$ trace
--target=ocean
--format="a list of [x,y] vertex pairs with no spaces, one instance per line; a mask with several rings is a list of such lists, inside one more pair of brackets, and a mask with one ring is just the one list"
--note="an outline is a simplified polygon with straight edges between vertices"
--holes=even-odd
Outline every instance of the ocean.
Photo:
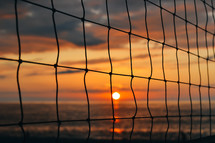
[[[114,131],[113,129],[112,110],[112,104],[103,101],[90,103],[90,122],[86,120],[88,116],[88,109],[87,102],[59,102],[59,117],[61,124],[57,124],[57,119],[56,106],[54,102],[46,102],[42,103],[38,102],[23,102],[23,109],[24,113],[23,120],[23,131],[19,125],[17,125],[21,118],[20,108],[18,103],[0,103],[0,142],[34,142],[93,142],[144,142],[178,142],[179,139],[182,143],[183,142],[208,136],[210,135],[210,125],[212,134],[214,135],[215,131],[213,128],[215,123],[215,119],[212,115],[210,124],[209,111],[208,101],[202,102],[202,112],[203,116],[200,116],[200,107],[199,102],[193,102],[192,121],[190,116],[191,112],[190,107],[190,102],[180,101],[180,108],[181,120],[179,117],[177,102],[168,101],[168,122],[167,121],[165,103],[160,101],[150,101],[149,105],[151,113],[154,118],[152,120],[148,111],[146,101],[137,102],[137,112],[135,120],[131,119],[134,115],[136,108],[133,102],[128,102],[114,101],[114,114],[116,119],[114,123]],[[25,138],[22,135],[24,130]],[[215,111],[213,107],[211,111]],[[169,121],[169,129],[168,127],[168,123]]]

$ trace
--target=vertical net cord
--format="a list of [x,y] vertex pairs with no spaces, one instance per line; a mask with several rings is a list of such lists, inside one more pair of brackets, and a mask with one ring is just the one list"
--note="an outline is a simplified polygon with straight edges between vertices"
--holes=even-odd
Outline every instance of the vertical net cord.
[[[200,104],[199,102],[200,106],[200,140],[202,137],[202,133],[201,135],[202,127],[202,101],[201,97],[202,99],[201,94],[201,85],[202,81],[201,76],[201,69],[200,62],[200,58],[198,57],[198,66],[199,80],[199,89],[198,87],[199,98]],[[197,49],[197,53],[199,56],[200,50],[199,52],[199,47],[198,36],[199,38],[198,33],[198,28],[196,25],[196,45]],[[198,24],[198,15],[197,11],[196,0],[194,0],[195,13],[196,23],[197,26]]]
[[134,130],[134,126],[135,118],[137,114],[138,106],[137,108],[137,103],[135,95],[133,88],[133,78],[134,80],[133,69],[132,56],[132,52],[131,39],[132,27],[131,20],[129,12],[128,4],[128,0],[125,0],[126,8],[128,17],[129,25],[129,34],[128,32],[129,40],[129,45],[130,61],[131,77],[130,84],[130,88],[132,92],[133,97],[135,104],[135,112],[132,118],[132,127],[130,135],[130,143],[131,141],[132,135]]
[[[212,12],[213,24],[215,25],[215,18],[214,11],[215,13],[214,9],[214,5],[213,0],[211,0],[212,7],[210,8],[212,8]],[[214,42],[215,37],[215,33],[213,36],[212,43],[213,50],[214,60],[215,58],[215,50],[214,47],[215,49],[214,44],[215,40]],[[214,28],[214,34],[215,32],[215,26],[212,28]]]
[[[211,5],[212,5],[211,9],[212,7],[212,12],[213,24],[215,25],[215,18],[214,11],[215,13],[214,9],[214,5],[213,0],[211,0]],[[215,33],[213,36],[212,43],[213,50],[214,60],[215,58],[215,49],[214,45],[215,39],[214,41],[215,37]],[[215,32],[215,26],[213,27],[214,30],[214,34]]]
[[187,23],[187,13],[186,0],[184,0],[185,17],[185,25],[186,37],[187,43],[188,53],[187,51],[188,57],[188,70],[189,86],[189,92],[190,108],[191,112],[190,113],[190,141],[192,138],[192,124],[193,118],[192,120],[193,112],[192,98],[191,93],[191,75],[190,60],[190,50],[189,39]]
[[59,142],[60,132],[60,128],[61,124],[59,116],[59,112],[58,97],[58,93],[59,89],[58,84],[58,70],[57,70],[59,58],[60,51],[59,47],[59,43],[57,31],[56,27],[55,18],[55,14],[56,10],[55,9],[53,0],[51,0],[52,10],[52,18],[54,30],[55,36],[57,47],[57,54],[56,63],[54,64],[55,72],[56,88],[56,109],[57,121],[58,125],[57,134],[56,142],[58,143]]
[[165,134],[165,142],[167,142],[167,137],[169,128],[169,124],[168,111],[167,96],[167,83],[165,74],[164,59],[164,44],[166,39],[165,36],[165,31],[163,19],[163,15],[162,4],[161,0],[159,0],[160,7],[161,7],[160,9],[161,23],[163,35],[163,39],[162,50],[162,67],[163,77],[165,85],[165,102],[166,112],[167,128]]
[[150,61],[150,65],[151,69],[150,76],[148,78],[147,93],[147,109],[150,116],[151,122],[150,138],[150,142],[152,142],[152,138],[153,122],[153,117],[150,110],[149,103],[149,94],[150,82],[152,75],[153,71],[152,62],[150,51],[149,42],[150,41],[148,29],[147,20],[147,7],[146,0],[144,0],[145,10],[145,25],[147,36],[147,44],[148,54]]
[[23,143],[25,143],[26,139],[25,131],[23,127],[23,123],[24,115],[23,110],[22,97],[20,85],[19,79],[19,75],[20,67],[22,63],[21,54],[21,44],[19,30],[18,12],[17,7],[17,0],[15,0],[14,7],[15,5],[15,12],[16,28],[17,39],[18,45],[18,55],[19,53],[18,59],[19,57],[18,61],[18,65],[16,74],[17,84],[18,91],[19,97],[20,112],[21,116],[19,123],[19,125],[23,134]]
[[[212,16],[214,25],[215,25],[215,21],[214,8],[213,0],[211,0],[211,2],[212,8],[211,6],[212,10]],[[215,49],[214,45],[215,39],[215,35],[214,33],[213,36],[212,42],[213,52],[213,56],[215,60]],[[214,32],[215,34],[215,26],[214,28]]]
[[179,129],[178,138],[178,142],[180,142],[181,126],[181,118],[180,103],[180,74],[179,65],[178,50],[178,42],[177,37],[176,22],[176,18],[175,20],[176,16],[176,0],[174,0],[174,10],[173,17],[174,33],[175,40],[176,50],[176,54],[177,70],[177,74],[178,78],[177,82],[178,88],[178,99],[177,103],[178,105],[178,109],[179,125]]
[[90,138],[91,130],[90,115],[90,105],[88,93],[86,82],[86,76],[88,72],[88,66],[87,53],[87,49],[86,38],[85,23],[85,9],[83,0],[81,0],[81,3],[83,11],[83,16],[81,20],[82,21],[83,31],[84,46],[85,50],[85,63],[86,67],[85,67],[84,82],[84,86],[87,100],[88,110],[88,116],[87,120],[89,128],[88,132],[87,141],[88,142]]
[[[209,55],[209,52],[207,40],[207,32],[205,32],[205,43],[207,51],[207,61],[206,59],[207,65],[207,73],[208,87],[208,95],[209,109],[209,118],[210,132],[210,137],[212,134],[212,129],[211,114],[211,104],[210,89],[210,83],[209,68],[209,57],[210,59]],[[207,31],[208,23],[208,11],[207,9],[205,0],[203,2],[205,10],[206,15],[206,19],[205,28]]]
[[109,74],[110,78],[110,92],[111,96],[112,112],[113,124],[112,129],[113,127],[112,134],[112,142],[114,142],[114,135],[115,121],[116,121],[115,119],[114,106],[112,94],[113,94],[112,81],[112,77],[113,67],[111,58],[110,49],[110,32],[111,28],[110,23],[109,13],[108,4],[108,0],[106,0],[106,11],[107,15],[108,29],[107,37],[108,51],[109,62],[110,64],[111,70]]

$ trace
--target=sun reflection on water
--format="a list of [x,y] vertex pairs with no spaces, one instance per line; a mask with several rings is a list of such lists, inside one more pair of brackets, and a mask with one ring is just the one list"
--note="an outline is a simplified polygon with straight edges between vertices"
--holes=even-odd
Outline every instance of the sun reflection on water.
[[[114,128],[114,133],[121,134],[123,131],[123,129],[118,128]],[[110,132],[113,132],[113,129],[110,129]]]

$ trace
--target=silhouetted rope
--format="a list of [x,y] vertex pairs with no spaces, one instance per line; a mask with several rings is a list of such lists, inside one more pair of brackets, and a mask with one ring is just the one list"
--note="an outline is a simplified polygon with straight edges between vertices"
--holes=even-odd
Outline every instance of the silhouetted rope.
[[83,16],[81,20],[82,21],[83,31],[84,46],[85,52],[85,67],[84,82],[84,86],[87,100],[88,112],[88,116],[87,120],[89,128],[87,139],[87,143],[89,141],[91,132],[91,128],[90,117],[90,105],[88,93],[86,81],[86,76],[88,72],[88,65],[87,50],[86,36],[85,27],[85,8],[83,0],[81,0],[81,3],[83,11]]
[[16,30],[18,45],[18,65],[16,74],[17,82],[18,92],[19,96],[19,100],[20,110],[21,116],[20,120],[18,124],[20,127],[23,134],[23,143],[25,143],[26,139],[25,131],[23,127],[23,123],[24,115],[23,110],[22,97],[20,85],[19,78],[20,67],[22,63],[21,54],[21,44],[19,30],[19,22],[17,6],[17,0],[15,0],[15,12],[16,26]]
[[131,42],[132,44],[131,40],[131,36],[132,28],[131,20],[129,12],[128,4],[127,0],[125,0],[127,13],[129,22],[129,29],[130,29],[128,34],[129,36],[129,45],[130,57],[130,61],[131,77],[130,84],[130,88],[132,92],[133,97],[135,104],[135,112],[132,118],[132,127],[130,135],[130,142],[131,140],[134,129],[134,122],[136,121],[134,121],[137,114],[138,108],[136,99],[135,94],[133,88],[133,78],[134,80],[133,71],[132,54],[132,49]]
[[111,98],[112,112],[112,118],[113,122],[112,129],[112,142],[114,142],[114,135],[115,123],[116,119],[115,121],[114,105],[112,94],[113,94],[112,78],[113,72],[113,67],[111,58],[110,49],[110,32],[111,28],[110,24],[109,11],[108,4],[108,0],[106,0],[106,9],[107,17],[108,27],[107,40],[108,54],[109,60],[111,71],[109,72],[110,80],[110,94]]
[[186,38],[187,42],[188,54],[187,53],[188,57],[188,70],[189,86],[189,92],[190,108],[191,111],[190,116],[190,141],[192,138],[192,123],[193,125],[192,120],[193,108],[192,103],[191,88],[191,75],[190,60],[190,53],[189,55],[190,51],[189,37],[188,33],[187,20],[187,11],[186,4],[186,0],[184,0],[185,17],[185,24]]
[[178,80],[177,81],[178,95],[177,94],[178,98],[177,102],[178,110],[179,126],[178,141],[179,142],[180,142],[181,126],[181,116],[180,101],[180,76],[179,65],[178,50],[179,50],[178,47],[177,33],[176,26],[176,0],[174,0],[174,9],[173,18],[174,34],[176,49],[176,54],[177,70],[177,76]]
[[148,54],[150,61],[150,75],[148,79],[147,90],[147,109],[151,119],[151,123],[150,136],[150,142],[152,142],[152,138],[153,124],[153,117],[151,113],[151,111],[149,105],[149,97],[150,83],[153,72],[152,60],[150,52],[150,48],[149,43],[150,41],[148,28],[147,19],[147,5],[146,0],[144,0],[145,10],[145,26],[147,37],[147,46]]
[[[54,65],[55,64],[51,64],[39,62],[30,61],[26,60],[22,60],[22,63],[27,63],[34,64],[38,65],[49,66],[53,67]],[[85,71],[85,68],[82,68],[70,66],[58,65],[58,67],[68,69],[78,70]],[[146,76],[142,76],[134,75],[135,78],[149,79],[150,78],[152,80],[159,81],[163,81],[163,79],[156,78],[152,77],[151,78]],[[111,73],[103,71],[91,69],[88,68],[88,71],[98,73],[106,74],[110,74]],[[112,75],[115,75],[127,77],[132,77],[130,76],[132,75],[128,74],[115,73],[113,71]],[[17,61],[18,63],[18,60],[17,59],[7,58],[0,57],[0,60],[13,61]],[[205,85],[201,85],[192,83],[191,85],[199,87],[199,86],[207,88],[209,86]],[[174,83],[178,83],[178,81],[172,80],[166,80],[166,82]],[[180,81],[180,84],[189,85],[189,83],[187,82]],[[215,89],[215,86],[210,86],[211,89]]]
[[[208,95],[209,109],[209,115],[211,115],[211,104],[210,89],[210,83],[209,68],[209,64],[208,62],[210,61],[206,60],[207,64],[207,74],[208,88],[207,87],[208,91]],[[206,1],[204,1],[206,0],[202,1],[204,5],[206,15],[206,19],[205,28],[207,31],[208,23],[208,11],[206,5]],[[207,59],[211,58],[209,56],[209,54],[208,43],[207,32],[205,32],[205,43],[207,51]],[[212,134],[212,123],[211,116],[209,117],[210,127],[210,137]]]
[[[214,10],[215,8],[213,7],[214,5],[213,0],[211,0],[211,2],[212,8],[211,6],[212,11],[212,15],[214,26],[215,24],[215,19]],[[214,60],[215,58],[215,49],[214,45],[215,41],[214,38],[215,40],[215,34],[213,35],[212,44],[213,50]],[[214,28],[214,34],[215,32],[215,26]]]
[[[167,101],[168,103],[167,98],[167,85],[165,73],[164,60],[164,44],[162,44],[162,68],[163,76],[165,87],[165,104],[166,112],[167,128],[165,134],[165,142],[167,142],[167,137],[169,129],[169,125],[168,110],[168,106]],[[163,43],[165,43],[166,39],[165,35],[165,31],[163,19],[163,13],[162,9],[160,9],[160,13],[161,21],[163,36]],[[160,7],[162,7],[162,4],[161,0],[159,0]]]
[[59,44],[58,36],[56,27],[55,18],[55,14],[56,10],[55,9],[53,0],[51,0],[52,10],[52,19],[54,30],[56,42],[57,48],[57,54],[56,61],[54,66],[55,72],[56,90],[56,113],[58,124],[57,123],[58,127],[57,134],[56,143],[60,142],[59,141],[60,133],[60,128],[61,124],[59,116],[58,97],[59,90],[57,89],[59,89],[58,86],[58,66],[57,66],[58,64],[60,51]]

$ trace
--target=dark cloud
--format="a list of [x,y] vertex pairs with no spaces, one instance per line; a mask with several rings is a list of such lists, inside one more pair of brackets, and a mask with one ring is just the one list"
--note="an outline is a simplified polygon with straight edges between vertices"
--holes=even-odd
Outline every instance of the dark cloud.
[[[97,59],[92,59],[88,60],[88,64],[95,64],[108,63],[109,61],[109,59],[105,58],[99,58]],[[144,59],[149,57],[148,54],[138,54],[140,55],[136,55],[132,56],[132,59]],[[117,59],[113,58],[110,60],[113,62],[123,62],[131,59],[129,58],[131,57],[126,57],[124,58]],[[68,64],[72,65],[79,64],[85,64],[86,61],[84,60],[80,61],[70,62],[64,62],[64,64]],[[153,56],[157,56],[159,55],[155,55]]]
[[[49,44],[53,45],[54,43],[56,46],[55,37],[53,24],[52,17],[52,12],[49,10],[20,1],[18,5],[19,27],[19,31],[21,39],[22,46],[24,50],[21,52],[39,52],[43,51],[52,50]],[[3,0],[1,7],[7,7],[5,8],[1,8],[0,11],[4,11],[0,15],[1,19],[0,20],[0,31],[1,35],[0,38],[5,40],[1,40],[0,49],[0,53],[14,53],[15,50],[17,50],[17,44],[15,18],[14,5],[14,1],[13,3]],[[59,39],[66,42],[71,43],[77,46],[83,46],[83,33],[82,28],[82,24],[81,20],[76,19],[57,13],[59,14],[55,14],[55,18],[58,35]],[[97,37],[92,33],[86,33],[87,41],[87,45],[91,46],[100,44],[105,42],[99,37]],[[43,40],[39,42],[37,42],[38,37],[40,40],[43,38],[52,40],[52,43],[46,43],[48,42]],[[39,43],[43,44],[42,48],[34,46]],[[24,49],[27,42],[32,44],[26,48],[27,50]],[[30,40],[27,38],[24,37],[33,37],[35,38]],[[3,18],[7,16],[9,18]],[[65,6],[67,6],[65,2]],[[8,41],[10,38],[10,42]]]
[[59,74],[71,74],[83,72],[82,70],[64,70],[66,71],[61,71],[57,73]]
[[[52,11],[21,1],[18,1],[19,29],[21,37],[21,44],[23,48],[22,52],[30,53],[31,52],[39,52],[56,50],[56,44],[52,16]],[[0,4],[0,53],[17,53],[17,42],[15,24],[14,1],[2,0]],[[59,40],[70,44],[72,48],[83,48],[84,43],[82,23],[81,20],[77,19],[58,13],[55,14],[55,19],[57,30]],[[110,17],[110,22],[111,26],[129,31],[129,25],[125,2],[124,0],[109,0],[108,5]],[[133,32],[141,35],[146,36],[144,16],[145,17],[144,1],[134,0],[128,0],[129,13],[130,13]],[[86,18],[103,24],[107,24],[106,1],[104,0],[99,1],[93,0],[84,1],[86,13]],[[160,9],[149,2],[147,2],[148,12],[147,22],[149,27],[149,35],[154,39],[159,41],[163,40],[160,15]],[[107,29],[98,31],[98,25],[91,24],[87,26],[87,21],[86,24],[86,38],[88,49],[97,49],[99,45],[105,44],[107,38],[97,33],[103,33],[107,36]],[[55,8],[60,10],[77,16],[82,17],[83,11],[80,0],[68,1],[70,0],[64,0],[60,1],[54,1]],[[174,42],[172,15],[163,11],[163,15],[166,38],[166,43],[170,42],[173,46]],[[179,23],[177,20],[177,35],[180,40],[181,38],[181,47],[187,47],[184,36],[185,29],[184,28],[185,24],[183,20]],[[202,2],[197,2],[198,6],[198,13],[199,25],[204,27],[206,20],[204,6]],[[194,5],[193,1],[187,1],[187,12],[188,20],[195,24]],[[184,9],[184,4],[182,0],[178,0],[177,3],[177,14],[183,17],[185,16]],[[173,1],[169,0],[166,0],[161,2],[165,8],[172,12],[173,9]],[[189,34],[191,45],[195,45],[195,31],[190,29]],[[213,30],[212,16],[209,16],[208,30]],[[51,7],[50,2],[35,1],[38,3],[50,7]],[[151,2],[159,5],[159,0],[151,0]],[[204,39],[199,39],[199,43],[203,43]],[[124,40],[117,43],[119,44],[123,44]],[[63,44],[60,41],[61,49]],[[205,45],[200,44],[200,48]],[[25,37],[32,37],[32,39],[27,38]],[[212,10],[208,9],[208,13]],[[104,46],[100,46],[101,49]],[[116,47],[120,49],[120,46]]]
[[26,76],[31,76],[44,75],[42,74],[37,72],[34,72],[26,74]]
[[[14,13],[13,8],[14,10],[14,1],[8,0],[1,0],[0,3],[0,18],[2,19],[6,19],[13,18],[15,16]],[[8,10],[11,9],[13,10]]]
[[[58,71],[58,73],[59,75],[64,74],[71,74],[83,72],[84,71],[78,70],[61,70],[63,71]],[[26,74],[26,76],[40,76],[48,75],[52,74],[47,72],[45,73],[34,72]],[[1,79],[1,75],[0,77]]]
[[[163,89],[155,88],[150,88],[150,92],[158,92],[163,91]],[[147,90],[148,89],[144,89],[136,88],[134,86],[133,90],[134,88],[134,92],[137,91],[142,92],[146,92]],[[124,91],[131,91],[131,88],[116,88],[117,90]]]
[[4,79],[8,76],[3,75],[0,75],[0,79]]

